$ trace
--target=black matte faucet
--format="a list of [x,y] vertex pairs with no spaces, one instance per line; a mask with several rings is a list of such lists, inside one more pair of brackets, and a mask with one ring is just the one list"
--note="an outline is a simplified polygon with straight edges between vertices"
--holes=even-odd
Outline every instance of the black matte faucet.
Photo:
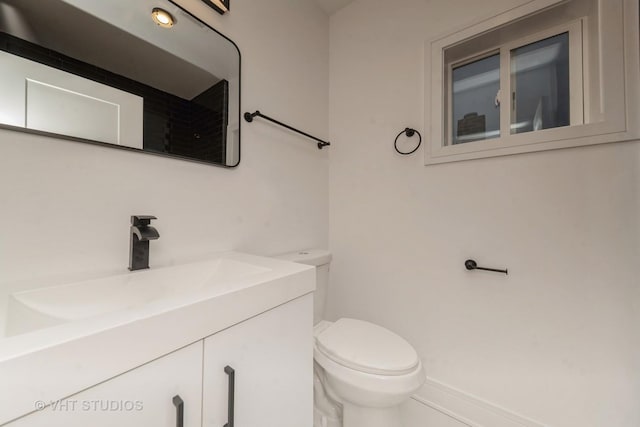
[[130,251],[129,270],[133,271],[143,269],[149,269],[149,241],[158,239],[160,237],[158,232],[155,228],[150,226],[151,220],[157,219],[155,216],[136,215],[131,217],[130,238]]

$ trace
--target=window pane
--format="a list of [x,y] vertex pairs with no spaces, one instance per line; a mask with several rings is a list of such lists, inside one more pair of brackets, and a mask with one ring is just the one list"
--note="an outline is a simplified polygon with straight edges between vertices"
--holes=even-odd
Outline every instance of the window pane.
[[452,144],[457,144],[500,137],[500,108],[497,99],[500,88],[500,55],[497,54],[454,68],[452,72]]
[[570,125],[569,68],[569,33],[564,33],[553,37],[515,49],[511,51],[511,88],[512,100],[511,123],[511,133],[519,133]]

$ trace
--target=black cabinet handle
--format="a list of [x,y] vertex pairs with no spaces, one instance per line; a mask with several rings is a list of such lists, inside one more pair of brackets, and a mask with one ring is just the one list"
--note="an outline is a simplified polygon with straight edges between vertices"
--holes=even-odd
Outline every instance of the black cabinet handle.
[[184,425],[184,402],[180,396],[178,395],[177,395],[172,398],[173,403],[176,408],[176,427],[183,427]]
[[228,376],[228,422],[223,427],[234,427],[234,400],[235,390],[235,370],[229,366],[224,367],[224,371]]

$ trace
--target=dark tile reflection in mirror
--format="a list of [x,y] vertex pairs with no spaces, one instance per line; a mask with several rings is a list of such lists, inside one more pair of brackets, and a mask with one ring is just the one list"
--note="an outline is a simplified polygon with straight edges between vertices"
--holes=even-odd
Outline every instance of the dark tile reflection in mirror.
[[228,86],[228,81],[223,80],[190,101],[165,93],[156,93],[155,96],[145,95],[144,112],[144,150],[165,153],[202,160],[210,162],[221,163],[225,162],[226,142]]

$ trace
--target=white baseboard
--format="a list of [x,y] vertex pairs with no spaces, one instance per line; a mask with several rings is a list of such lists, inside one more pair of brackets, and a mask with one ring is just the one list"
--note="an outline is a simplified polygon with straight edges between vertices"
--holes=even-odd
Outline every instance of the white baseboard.
[[432,378],[427,378],[425,385],[414,395],[412,399],[457,421],[464,426],[475,427],[549,427],[545,425],[472,395],[442,383]]

